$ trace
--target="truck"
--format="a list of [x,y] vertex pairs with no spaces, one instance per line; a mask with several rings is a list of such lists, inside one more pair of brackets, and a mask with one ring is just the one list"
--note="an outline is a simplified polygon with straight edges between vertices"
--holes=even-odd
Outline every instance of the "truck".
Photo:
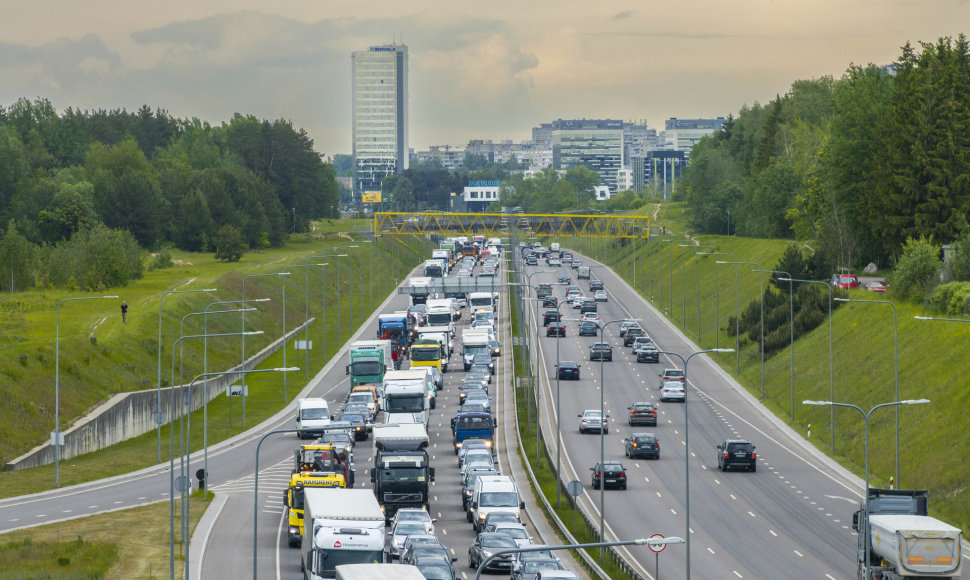
[[384,389],[384,402],[382,406],[385,413],[411,413],[420,414],[422,423],[427,430],[431,405],[431,400],[435,393],[435,385],[429,369],[414,369],[386,372],[383,385]]
[[454,423],[453,436],[453,444],[457,455],[466,439],[483,439],[489,447],[492,447],[495,426],[495,422],[490,413],[484,412],[465,412],[456,414]]
[[384,514],[372,492],[365,489],[306,488],[304,492],[305,516],[304,523],[306,530],[301,541],[301,566],[306,580],[317,580],[336,577],[336,567],[347,564],[380,564],[384,562],[384,550],[386,527]]
[[520,499],[515,482],[510,476],[480,476],[475,485],[471,500],[469,517],[477,534],[483,531],[485,519],[489,513],[502,512],[513,514],[517,519],[521,520],[521,511],[524,507],[524,502]]
[[336,580],[425,580],[425,577],[415,565],[389,564],[349,564],[341,565],[336,568]]
[[945,578],[958,578],[962,575],[961,530],[928,515],[928,492],[924,490],[902,490],[870,488],[866,502],[853,515],[852,528],[858,532],[857,539],[858,580],[891,580]]
[[463,367],[466,372],[471,368],[474,355],[482,353],[489,354],[489,335],[486,329],[478,329],[466,328],[462,330],[462,347]]
[[378,340],[389,340],[396,344],[399,349],[404,349],[407,345],[410,331],[407,312],[395,312],[391,313],[380,314],[378,318],[378,327],[377,336]]
[[430,288],[433,284],[435,278],[426,275],[422,277],[413,277],[409,278],[407,283],[410,288],[410,294],[411,306],[415,305],[424,304],[428,298],[431,292]]
[[[429,338],[419,338],[410,346],[410,352],[411,368],[428,367],[434,367],[443,372],[442,364],[443,354],[440,343]],[[432,408],[436,407],[432,398]]]
[[428,339],[436,340],[442,345],[442,372],[446,370],[448,362],[454,349],[453,332],[453,325],[441,326],[437,326],[429,325],[416,329],[417,335],[417,340]]
[[426,261],[424,265],[424,276],[432,278],[441,278],[445,276],[446,270],[440,260],[434,259]]
[[400,508],[428,508],[430,500],[430,483],[435,481],[435,469],[429,465],[430,460],[428,451],[429,439],[426,429],[422,424],[374,425],[374,464],[371,473],[371,480],[374,485],[374,493],[387,519],[391,519]]
[[452,253],[453,247],[443,247],[439,249],[432,250],[432,259],[444,260],[446,267],[446,272],[450,270],[453,265],[452,258]]
[[358,384],[365,383],[382,383],[384,373],[393,366],[392,351],[393,346],[391,340],[372,340],[370,341],[357,341],[351,344],[349,351],[349,363],[344,370],[350,378],[350,385],[351,389]]
[[290,482],[284,493],[284,505],[287,511],[288,529],[288,543],[290,547],[299,546],[302,541],[305,503],[304,489],[308,488],[346,488],[346,482],[343,464],[331,445],[315,444],[303,446],[295,452],[295,468],[291,474]]
[[455,317],[455,310],[451,298],[441,298],[437,299],[431,299],[426,302],[427,314],[427,324],[431,326],[447,326],[452,325]]

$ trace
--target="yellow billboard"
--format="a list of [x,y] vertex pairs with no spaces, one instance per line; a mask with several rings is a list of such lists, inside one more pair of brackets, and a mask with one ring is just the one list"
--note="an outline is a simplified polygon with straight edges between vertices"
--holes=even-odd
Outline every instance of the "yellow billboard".
[[376,191],[372,192],[363,192],[361,201],[364,203],[380,203],[382,200],[382,195],[380,191]]

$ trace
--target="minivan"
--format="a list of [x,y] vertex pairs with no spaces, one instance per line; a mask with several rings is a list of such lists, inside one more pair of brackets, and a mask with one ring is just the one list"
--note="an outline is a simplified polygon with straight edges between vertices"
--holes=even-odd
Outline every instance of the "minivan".
[[301,439],[317,437],[323,434],[326,428],[330,426],[333,417],[330,413],[328,404],[326,400],[322,398],[304,398],[297,401],[296,427],[298,430],[298,435]]

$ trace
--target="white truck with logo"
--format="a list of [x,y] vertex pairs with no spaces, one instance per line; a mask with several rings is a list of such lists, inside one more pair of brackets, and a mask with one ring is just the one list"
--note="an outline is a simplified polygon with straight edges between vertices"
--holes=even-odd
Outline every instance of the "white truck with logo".
[[319,580],[336,577],[336,567],[349,564],[380,564],[384,562],[384,548],[386,531],[384,514],[373,492],[367,489],[305,488],[304,532],[301,547],[301,566],[306,580]]

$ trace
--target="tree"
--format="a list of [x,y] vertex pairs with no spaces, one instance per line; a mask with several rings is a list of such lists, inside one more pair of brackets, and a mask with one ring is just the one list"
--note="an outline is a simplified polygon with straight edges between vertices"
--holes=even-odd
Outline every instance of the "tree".
[[[799,245],[793,243],[788,246],[779,261],[773,269],[778,271],[787,272],[791,278],[798,279],[806,279],[807,273],[807,267],[802,250]],[[772,274],[771,283],[781,292],[787,294],[789,289],[789,283],[778,280],[785,275],[777,274]],[[797,292],[799,285],[798,283],[793,283],[792,290]]]
[[3,237],[0,241],[0,287],[12,292],[18,290],[22,290],[33,285],[31,269],[35,247],[17,230],[16,224],[11,220]]
[[901,256],[893,272],[890,286],[893,294],[905,300],[918,301],[924,297],[938,279],[937,275],[941,265],[939,257],[940,247],[933,244],[932,240],[924,237],[918,239],[908,238],[903,247]]
[[221,226],[213,239],[213,245],[216,249],[215,254],[215,258],[226,262],[238,262],[245,253],[246,247],[241,234],[237,229],[230,225]]

